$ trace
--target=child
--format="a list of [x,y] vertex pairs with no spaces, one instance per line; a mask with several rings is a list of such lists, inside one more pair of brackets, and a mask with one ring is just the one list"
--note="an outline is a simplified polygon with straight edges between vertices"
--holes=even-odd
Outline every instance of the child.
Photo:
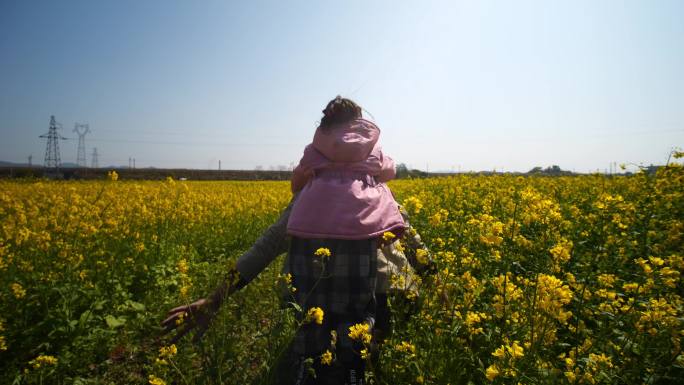
[[352,101],[338,96],[330,102],[323,111],[324,115],[311,143],[305,148],[303,157],[293,173],[292,186],[293,193],[299,193],[288,224],[288,234],[303,238],[368,239],[379,236],[388,231],[401,231],[405,225],[389,188],[383,183],[395,178],[395,163],[389,156],[384,156],[378,143],[380,131],[375,124],[361,117],[361,108]]
[[[323,318],[320,322],[305,323],[297,332],[292,347],[294,384],[364,384],[365,359],[370,349],[370,336],[375,320],[375,292],[379,238],[386,232],[402,233],[405,225],[397,204],[385,183],[395,176],[394,161],[383,154],[378,143],[380,131],[375,124],[362,118],[361,109],[355,102],[338,96],[327,104],[312,143],[305,148],[303,157],[293,174],[292,190],[299,195],[293,205],[286,230],[291,237],[288,268],[292,275],[295,300],[304,312],[322,310]],[[317,377],[309,378],[307,367],[312,358]]]

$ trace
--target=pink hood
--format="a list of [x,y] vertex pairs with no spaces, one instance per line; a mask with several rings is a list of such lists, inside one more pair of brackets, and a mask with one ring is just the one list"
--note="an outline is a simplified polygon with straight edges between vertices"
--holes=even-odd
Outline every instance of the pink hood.
[[365,174],[375,177],[378,182],[387,182],[395,177],[395,164],[391,158],[383,155],[381,147],[377,144],[381,130],[372,122],[360,118],[351,121],[335,125],[326,130],[317,129],[312,143],[305,148],[304,154],[293,174],[292,185],[293,192],[297,192],[303,188],[305,184],[311,180],[315,173],[319,173],[325,170],[341,170]]
[[380,129],[373,123],[364,119],[356,119],[351,121],[333,126],[326,130],[317,129],[312,143],[305,148],[303,157],[293,173],[292,186],[293,192],[301,191],[294,205],[288,224],[288,234],[306,238],[362,239],[374,237],[386,231],[402,231],[404,224],[398,206],[385,182],[394,178],[395,174],[394,160],[383,154],[378,143]]
[[320,127],[316,130],[312,145],[327,158],[333,162],[340,162],[347,163],[364,161],[369,157],[379,138],[380,134],[380,130],[374,123],[364,119],[357,119],[345,123],[334,125],[324,131]]

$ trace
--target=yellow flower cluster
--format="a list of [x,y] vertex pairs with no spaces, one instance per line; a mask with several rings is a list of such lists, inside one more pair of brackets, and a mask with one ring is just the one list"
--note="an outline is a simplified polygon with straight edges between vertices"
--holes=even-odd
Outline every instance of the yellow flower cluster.
[[384,232],[382,235],[382,237],[383,241],[388,242],[396,238],[396,236],[394,233],[390,232]]
[[348,335],[352,340],[360,342],[366,345],[370,344],[372,337],[370,333],[370,326],[366,323],[358,323],[349,327],[349,331]]
[[177,353],[177,348],[175,344],[171,344],[173,345],[161,347],[159,350],[159,357],[162,358],[170,358],[176,355]]
[[179,292],[181,298],[187,298],[190,290],[192,286],[192,280],[189,275],[188,272],[189,269],[187,259],[183,258],[178,261],[177,266],[177,270],[179,274],[181,285]]
[[331,350],[326,350],[320,357],[320,361],[322,365],[331,365],[333,360],[333,356],[332,352],[329,351]]
[[432,226],[439,226],[445,222],[447,221],[449,215],[449,211],[443,208],[441,208],[429,218],[429,224]]
[[414,215],[416,215],[420,213],[423,207],[423,205],[419,198],[415,196],[410,196],[403,201],[402,206],[407,210],[409,214]]
[[552,254],[553,258],[553,263],[552,272],[558,272],[561,270],[561,266],[570,260],[573,243],[567,239],[561,238],[560,242],[550,249],[550,253]]
[[404,341],[400,341],[402,342],[398,344],[394,347],[396,348],[398,352],[402,352],[407,354],[412,355],[416,354],[416,346],[409,342]]
[[429,262],[428,258],[429,254],[427,250],[421,248],[416,250],[416,261],[422,265],[427,265]]
[[169,346],[164,346],[159,349],[159,353],[155,361],[156,364],[161,365],[168,365],[168,360],[172,358],[176,355],[178,351],[176,346],[177,345],[173,344]]
[[482,312],[477,312],[467,311],[465,319],[465,325],[467,326],[468,330],[471,335],[475,335],[483,333],[483,328],[480,326],[482,321],[484,321],[488,318],[486,314]]
[[11,286],[11,289],[14,296],[18,299],[22,299],[26,295],[26,291],[21,284],[17,283],[13,283]]
[[515,362],[524,356],[524,348],[519,345],[518,341],[512,341],[514,343],[502,345],[492,353],[493,357],[497,358],[497,362],[492,364],[486,369],[485,374],[486,377],[490,382],[500,375],[508,377],[516,377],[518,373],[515,368]]
[[29,366],[30,364],[34,369],[38,369],[42,366],[53,366],[57,365],[58,361],[59,360],[55,357],[50,355],[43,355],[41,354],[34,359],[29,362]]
[[504,224],[491,215],[489,214],[482,214],[478,216],[480,217],[472,218],[466,223],[469,225],[469,231],[474,231],[479,235],[479,239],[484,245],[493,247],[500,246],[503,240],[504,228]]
[[559,279],[554,276],[545,274],[539,274],[536,285],[537,291],[537,301],[536,308],[545,314],[548,315],[562,323],[566,323],[572,315],[572,312],[564,310],[564,306],[570,303],[573,297],[572,290]]
[[524,356],[524,351],[523,347],[518,344],[518,341],[514,341],[512,345],[502,345],[493,352],[492,356],[502,359],[509,357],[514,360],[518,359]]
[[148,378],[148,383],[151,385],[166,385],[166,382],[162,379],[154,375],[149,375]]
[[636,328],[640,331],[645,331],[652,335],[656,335],[660,330],[679,325],[678,314],[677,309],[664,298],[657,299],[652,299],[646,304],[641,305],[647,309],[640,312],[640,316],[636,324]]
[[500,275],[491,279],[491,281],[496,290],[496,293],[493,297],[493,309],[494,307],[496,317],[500,318],[504,317],[504,313],[506,313],[512,322],[518,322],[519,318],[519,312],[515,304],[523,298],[523,292],[513,281],[513,274],[509,272],[505,274]]
[[324,311],[319,307],[313,307],[309,309],[308,309],[304,322],[306,323],[310,323],[312,322],[317,324],[320,325],[323,323],[324,315]]
[[[0,334],[0,351],[6,351],[8,347],[6,341],[5,336],[4,336]],[[4,321],[1,317],[0,320],[0,333],[2,333],[5,329],[4,325]]]

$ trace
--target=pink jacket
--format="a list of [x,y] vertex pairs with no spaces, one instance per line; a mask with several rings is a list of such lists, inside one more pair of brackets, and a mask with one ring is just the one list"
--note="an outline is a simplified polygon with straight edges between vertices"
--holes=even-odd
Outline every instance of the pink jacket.
[[304,238],[361,239],[376,237],[386,231],[402,232],[405,226],[397,204],[385,182],[395,177],[395,163],[389,156],[384,156],[378,143],[380,129],[373,123],[364,119],[357,119],[331,127],[325,131],[317,129],[312,143],[305,148],[303,157],[293,173],[292,186],[293,192],[301,191],[293,206],[287,228],[288,234]]

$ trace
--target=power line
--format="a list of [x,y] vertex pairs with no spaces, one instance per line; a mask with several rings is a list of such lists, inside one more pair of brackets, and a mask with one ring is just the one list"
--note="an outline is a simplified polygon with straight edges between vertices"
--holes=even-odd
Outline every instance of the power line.
[[140,140],[118,139],[93,139],[92,142],[119,143],[148,144],[167,145],[196,146],[209,146],[230,147],[253,146],[276,146],[280,147],[287,146],[302,146],[303,142],[295,143],[265,143],[261,142],[247,143],[233,143],[201,142],[174,142],[162,141]]

